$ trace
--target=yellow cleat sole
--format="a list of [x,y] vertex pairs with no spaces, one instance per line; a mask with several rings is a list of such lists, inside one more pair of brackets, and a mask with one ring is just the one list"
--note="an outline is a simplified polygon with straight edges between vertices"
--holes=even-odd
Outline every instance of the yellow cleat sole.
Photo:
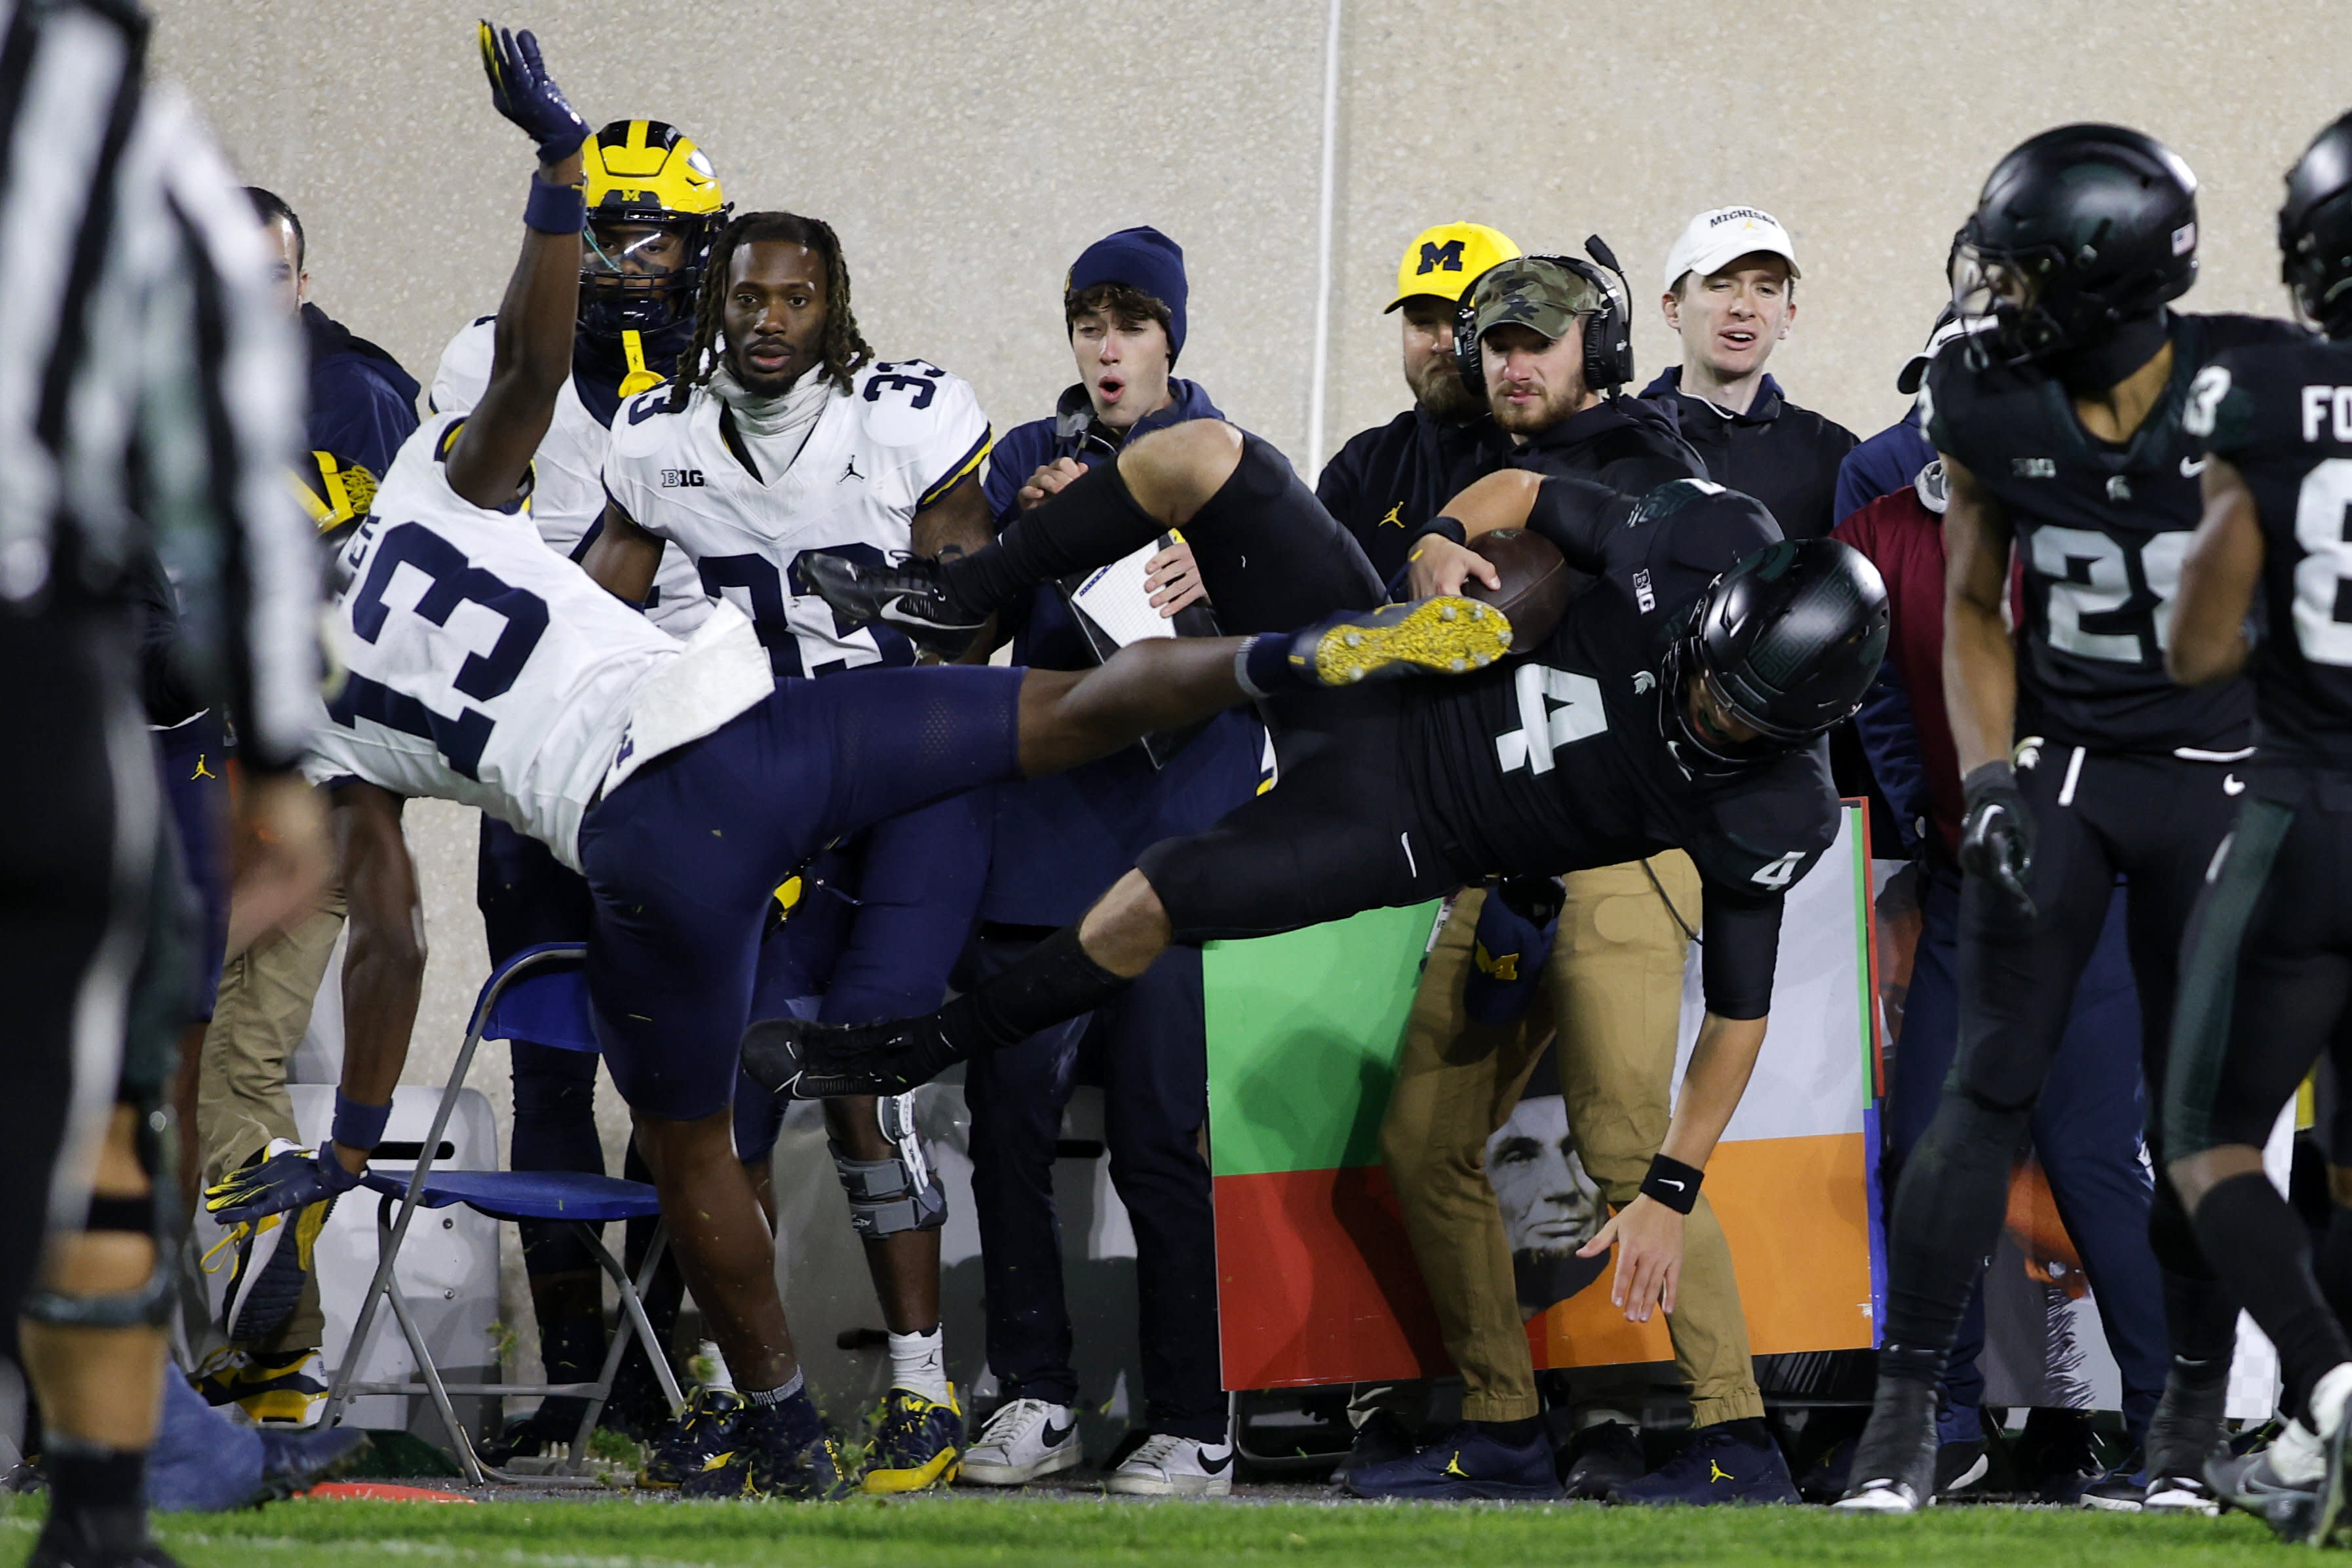
[[870,1495],[892,1495],[914,1492],[932,1487],[951,1484],[961,1472],[961,1449],[950,1448],[942,1451],[919,1469],[866,1471],[861,1483],[862,1491]]
[[1514,634],[1507,617],[1493,606],[1458,596],[1438,596],[1413,605],[1391,621],[1394,609],[1369,613],[1357,622],[1332,626],[1317,643],[1314,655],[1317,679],[1325,685],[1343,687],[1374,674],[1406,666],[1438,674],[1463,674],[1488,666],[1509,651]]

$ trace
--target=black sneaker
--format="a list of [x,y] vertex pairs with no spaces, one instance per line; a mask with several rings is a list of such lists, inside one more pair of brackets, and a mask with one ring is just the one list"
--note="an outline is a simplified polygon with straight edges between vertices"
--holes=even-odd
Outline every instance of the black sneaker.
[[1761,1419],[1746,1417],[1701,1428],[1685,1449],[1656,1471],[1617,1487],[1608,1497],[1612,1504],[1636,1506],[1696,1506],[1796,1504],[1801,1500],[1779,1446]]
[[798,556],[793,567],[848,629],[877,622],[895,629],[923,648],[950,660],[967,651],[988,619],[957,607],[943,588],[938,561],[902,554],[887,566],[858,562],[812,549]]
[[2141,1510],[2148,1489],[2149,1479],[2143,1452],[2136,1448],[2126,1458],[2084,1488],[2076,1499],[2081,1507],[2106,1511],[2137,1512]]
[[1979,1438],[1938,1443],[1935,1465],[1935,1495],[1939,1502],[1974,1500],[1984,1495],[1992,1467],[1987,1443]]
[[2142,1505],[2144,1511],[2213,1515],[2219,1509],[2203,1476],[2207,1460],[2227,1450],[2225,1415],[2229,1366],[2227,1358],[2218,1359],[2218,1373],[2210,1365],[2200,1367],[2197,1376],[2186,1375],[2176,1357],[2146,1438],[2147,1484]]
[[1370,680],[1388,680],[1420,674],[1457,674],[1486,667],[1510,651],[1513,633],[1507,617],[1493,606],[1448,594],[1410,603],[1339,614],[1293,634],[1289,663],[1321,685],[1338,687]]
[[703,1499],[768,1498],[808,1501],[832,1501],[845,1500],[857,1492],[857,1480],[848,1470],[835,1438],[819,1427],[813,1437],[796,1432],[791,1419],[781,1410],[747,1406],[733,1425],[728,1448],[707,1458],[700,1471],[679,1485],[680,1496]]
[[52,1511],[25,1563],[25,1568],[181,1568],[177,1562],[150,1535],[144,1506],[100,1510]]
[[730,1451],[736,1427],[748,1405],[732,1390],[697,1387],[689,1396],[684,1409],[652,1447],[637,1476],[636,1486],[655,1490],[677,1489],[704,1473],[714,1458]]
[[1539,1434],[1520,1447],[1505,1444],[1477,1424],[1465,1422],[1412,1456],[1350,1471],[1344,1485],[1351,1495],[1370,1499],[1395,1498],[1431,1500],[1534,1500],[1557,1499],[1560,1494],[1549,1439]]
[[[2080,1506],[2087,1490],[2109,1479],[2109,1469],[2103,1461],[2091,1412],[2042,1408],[2031,1412],[2011,1452],[2020,1489],[2039,1503],[2064,1507]],[[2127,1469],[2137,1470],[2140,1461],[2135,1454]]]
[[1833,1507],[1850,1512],[1910,1513],[1934,1501],[1937,1391],[1933,1385],[1912,1378],[1882,1375],[1877,1381],[1872,1413],[1852,1461],[1848,1489]]
[[1339,1468],[1342,1480],[1358,1470],[1409,1458],[1419,1450],[1420,1445],[1402,1420],[1388,1409],[1374,1409],[1356,1429],[1350,1448]]
[[1578,1431],[1566,1448],[1563,1489],[1571,1500],[1600,1500],[1608,1499],[1614,1489],[1640,1480],[1646,1472],[1646,1460],[1638,1432],[1627,1423],[1612,1420],[1594,1423]]
[[936,1012],[913,1018],[848,1026],[824,1024],[786,1017],[754,1022],[741,1040],[741,1067],[752,1080],[773,1093],[805,1100],[860,1095],[895,1096],[922,1085],[970,1053],[945,1039]]

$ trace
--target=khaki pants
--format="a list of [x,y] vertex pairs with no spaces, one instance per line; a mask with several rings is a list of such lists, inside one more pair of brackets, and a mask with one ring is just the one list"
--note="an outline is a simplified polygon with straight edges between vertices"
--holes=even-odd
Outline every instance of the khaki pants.
[[[206,1030],[200,1056],[196,1137],[205,1185],[211,1185],[262,1151],[272,1138],[298,1138],[286,1082],[289,1061],[308,1027],[313,1005],[346,914],[343,893],[333,889],[320,911],[230,959],[225,966],[212,1020]],[[268,1349],[302,1350],[320,1345],[323,1326],[314,1278],[306,1283],[301,1301]]]
[[[1448,1350],[1465,1378],[1465,1419],[1501,1421],[1533,1417],[1539,1410],[1507,1233],[1484,1164],[1486,1141],[1507,1120],[1543,1049],[1559,1034],[1558,1067],[1568,1119],[1587,1172],[1614,1207],[1632,1202],[1667,1129],[1687,937],[1661,903],[1640,862],[1568,875],[1558,938],[1537,997],[1520,1023],[1497,1029],[1468,1020],[1461,998],[1484,892],[1470,889],[1459,898],[1431,955],[1409,1019],[1398,1076],[1381,1132],[1384,1160]],[[1685,1225],[1685,1255],[1669,1332],[1698,1426],[1763,1415],[1730,1255],[1704,1193]],[[1688,857],[1674,851],[1649,862],[1682,915],[1696,924],[1702,895]]]

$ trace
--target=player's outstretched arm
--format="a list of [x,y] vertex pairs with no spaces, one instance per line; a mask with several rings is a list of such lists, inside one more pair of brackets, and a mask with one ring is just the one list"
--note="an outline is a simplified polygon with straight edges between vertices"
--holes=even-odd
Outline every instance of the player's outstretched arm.
[[[1689,1168],[1693,1176],[1659,1177],[1655,1166],[1643,1194],[1614,1214],[1600,1233],[1580,1249],[1580,1256],[1596,1257],[1618,1249],[1611,1298],[1631,1322],[1647,1322],[1655,1309],[1675,1312],[1683,1249],[1685,1214],[1647,1192],[1650,1182],[1695,1182],[1695,1173],[1702,1173],[1744,1095],[1767,1031],[1768,1018],[1731,1019],[1709,1011],[1705,1015],[1660,1153],[1661,1160]],[[1695,1189],[1683,1196],[1695,1201]]]
[[2168,671],[2175,681],[2192,687],[2225,680],[2240,673],[2249,651],[2244,627],[2260,580],[2265,551],[2255,499],[2240,469],[2217,455],[2209,456],[2203,476],[2204,512],[2185,556],[2166,656]]
[[549,76],[532,33],[509,34],[483,22],[479,33],[483,63],[497,110],[534,139],[541,160],[525,211],[526,239],[497,317],[492,366],[488,385],[447,455],[446,475],[453,490],[477,507],[501,507],[516,498],[551,420],[556,398],[569,376],[577,303],[581,231],[585,222],[581,152],[590,130]]
[[1939,454],[1949,483],[1949,498],[1942,527],[1948,557],[1944,674],[1947,705],[1963,777],[1989,763],[2007,761],[2011,748],[2015,696],[2014,647],[2004,613],[2009,589],[2011,527],[2004,507],[1958,459]]
[[341,984],[345,1022],[344,1061],[331,1133],[317,1150],[289,1149],[231,1174],[205,1194],[205,1211],[220,1224],[249,1223],[320,1202],[355,1186],[383,1132],[404,1060],[421,991],[425,950],[416,875],[401,831],[401,799],[373,786],[352,780],[333,790],[332,825],[350,911]]

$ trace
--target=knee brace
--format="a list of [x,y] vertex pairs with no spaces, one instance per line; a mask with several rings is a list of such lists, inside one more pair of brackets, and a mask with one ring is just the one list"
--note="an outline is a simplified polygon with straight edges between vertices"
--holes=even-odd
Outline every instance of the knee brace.
[[896,1146],[893,1157],[873,1162],[848,1158],[838,1143],[828,1143],[850,1204],[852,1226],[863,1240],[877,1239],[906,1230],[937,1230],[944,1225],[949,1212],[944,1191],[929,1166],[914,1125],[912,1094],[882,1097],[877,1101],[877,1122],[883,1135]]
[[[26,1294],[20,1313],[28,1320],[55,1327],[115,1329],[158,1326],[168,1321],[174,1293],[167,1248],[162,1231],[162,1210],[152,1190],[139,1197],[93,1197],[83,1233],[127,1233],[148,1237],[156,1246],[156,1261],[146,1281],[132,1291],[90,1294],[68,1294],[39,1287]],[[141,1142],[142,1165],[153,1168],[148,1155],[151,1140],[142,1135]]]

